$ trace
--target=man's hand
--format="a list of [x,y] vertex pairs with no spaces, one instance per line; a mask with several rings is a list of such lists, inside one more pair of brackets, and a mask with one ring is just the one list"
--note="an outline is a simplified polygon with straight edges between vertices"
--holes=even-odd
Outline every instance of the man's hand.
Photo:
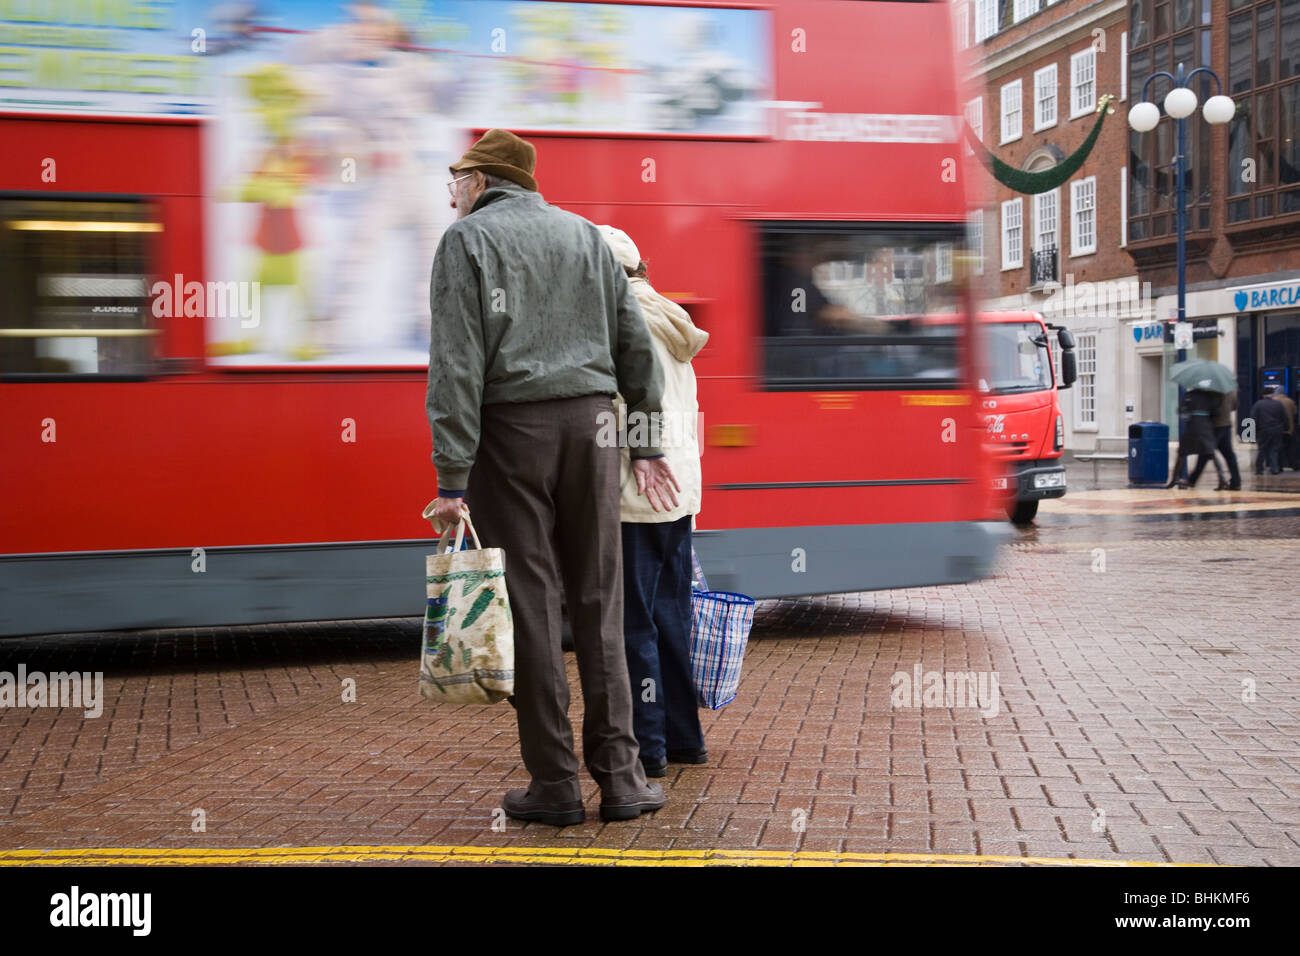
[[432,503],[432,511],[428,516],[433,521],[434,529],[439,534],[445,533],[447,529],[456,527],[460,522],[462,513],[468,513],[469,509],[465,502],[464,498],[451,498],[437,497]]
[[665,457],[655,459],[633,459],[632,465],[636,478],[638,495],[647,497],[654,511],[665,511],[675,509],[678,505],[677,493],[682,489]]

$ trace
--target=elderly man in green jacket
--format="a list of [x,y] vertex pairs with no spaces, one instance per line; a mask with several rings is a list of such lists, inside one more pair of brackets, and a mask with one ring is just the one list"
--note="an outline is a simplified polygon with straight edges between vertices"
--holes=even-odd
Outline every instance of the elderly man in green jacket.
[[[440,488],[433,516],[452,525],[470,501],[484,546],[504,547],[515,632],[515,698],[522,759],[533,780],[527,790],[511,790],[502,804],[507,816],[564,826],[585,820],[568,708],[569,691],[561,647],[561,593],[567,601],[584,700],[583,751],[588,769],[601,788],[601,819],[630,819],[663,806],[663,788],[645,779],[633,730],[631,692],[624,650],[618,445],[606,441],[615,392],[622,394],[630,410],[653,416],[661,412],[662,379],[648,331],[627,278],[593,223],[546,203],[536,189],[534,146],[506,131],[491,129],[451,168],[450,192],[459,219],[445,232],[434,257],[431,280],[431,346],[426,403]],[[655,509],[676,507],[678,485],[660,449],[646,445],[632,450],[638,486]]]

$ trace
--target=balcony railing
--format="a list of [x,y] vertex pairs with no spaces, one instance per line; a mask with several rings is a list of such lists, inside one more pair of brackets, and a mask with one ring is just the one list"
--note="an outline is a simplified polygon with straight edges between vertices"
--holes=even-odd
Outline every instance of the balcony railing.
[[1058,282],[1058,247],[1054,245],[1040,249],[1033,250],[1030,259],[1030,287],[1037,287],[1049,282]]

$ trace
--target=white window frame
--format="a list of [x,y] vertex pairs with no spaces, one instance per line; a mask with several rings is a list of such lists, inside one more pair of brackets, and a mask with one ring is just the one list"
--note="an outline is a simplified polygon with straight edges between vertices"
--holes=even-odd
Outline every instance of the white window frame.
[[982,42],[998,33],[998,0],[975,0],[975,42]]
[[[1002,256],[1002,272],[1024,267],[1024,222],[1022,197],[1002,202],[1001,207],[1000,227]],[[1011,230],[1015,230],[1015,239],[1012,238]],[[1009,215],[1010,210],[1014,210],[1014,216]],[[1012,226],[1008,226],[1009,221],[1013,221]]]
[[1013,22],[1018,23],[1038,12],[1038,0],[1014,0],[1013,5]]
[[968,220],[969,233],[971,238],[971,249],[975,259],[975,274],[984,275],[985,250],[984,235],[984,212],[981,208],[970,212]]
[[1127,231],[1128,221],[1127,198],[1127,167],[1123,166],[1120,171],[1121,182],[1120,187],[1120,219],[1121,227],[1120,248],[1127,247]]
[[[1021,79],[1017,79],[1002,86],[1000,92],[1000,111],[1001,145],[1020,139],[1023,134],[1023,92]],[[1014,109],[1008,110],[1008,103],[1009,99],[1014,101]],[[1009,122],[1009,117],[1014,119],[1014,128]]]
[[[1093,254],[1097,252],[1097,201],[1096,176],[1090,176],[1070,183],[1071,233],[1071,257]],[[1082,244],[1079,238],[1081,231],[1078,226],[1079,216],[1086,212],[1091,217],[1091,243],[1087,245]],[[1081,204],[1080,198],[1085,186],[1091,189],[1091,205],[1086,207]]]
[[[965,112],[966,120],[977,140],[983,143],[982,116],[982,105],[983,99],[981,95],[967,102]],[[973,150],[966,143],[965,147],[967,154],[972,154]]]
[[1059,251],[1062,246],[1062,235],[1060,219],[1060,192],[1059,187],[1050,191],[1034,195],[1034,238],[1033,251],[1040,251],[1046,247],[1042,243],[1044,212],[1045,207],[1050,208],[1052,213],[1054,243],[1058,250],[1058,264],[1060,260]]
[[[1098,420],[1097,356],[1098,334],[1096,330],[1074,332],[1076,347],[1077,379],[1073,387],[1075,392],[1074,411],[1074,427],[1075,431],[1094,432],[1099,431]],[[1091,407],[1091,418],[1085,418],[1085,399],[1090,399]]]
[[956,6],[955,12],[956,30],[955,38],[958,50],[967,50],[970,46],[970,6],[966,3],[961,3]]
[[[1070,119],[1076,119],[1095,111],[1097,83],[1096,76],[1096,49],[1091,47],[1071,55],[1070,80]],[[1078,92],[1086,86],[1090,89],[1089,98],[1086,102],[1080,99]],[[1086,80],[1080,80],[1084,63],[1088,64],[1089,75]]]
[[953,244],[948,242],[941,242],[936,244],[935,249],[936,256],[935,261],[935,282],[944,283],[952,281],[953,275]]
[[1121,81],[1121,88],[1120,101],[1126,101],[1128,89],[1128,65],[1127,32],[1122,32],[1120,49],[1121,55],[1121,71],[1120,75]]
[[[1056,126],[1058,121],[1058,103],[1059,81],[1057,64],[1053,63],[1046,67],[1035,71],[1033,83],[1034,95],[1034,133]],[[1050,73],[1050,96],[1040,96],[1040,92],[1046,87],[1046,82],[1040,82],[1040,77],[1044,78]],[[1040,107],[1050,102],[1050,121],[1039,117],[1047,111]]]

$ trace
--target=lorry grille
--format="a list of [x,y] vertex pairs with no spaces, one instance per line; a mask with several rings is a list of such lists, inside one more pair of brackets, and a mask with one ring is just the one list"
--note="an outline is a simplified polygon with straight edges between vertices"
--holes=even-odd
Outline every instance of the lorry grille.
[[1027,441],[1007,441],[988,446],[994,455],[1005,458],[1017,458],[1022,457],[1027,453],[1030,443]]

